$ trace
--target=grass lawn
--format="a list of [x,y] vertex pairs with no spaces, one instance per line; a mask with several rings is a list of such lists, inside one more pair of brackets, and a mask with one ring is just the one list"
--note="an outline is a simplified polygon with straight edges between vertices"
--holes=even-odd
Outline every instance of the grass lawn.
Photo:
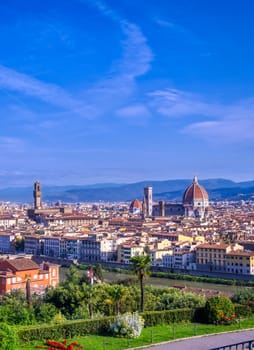
[[[250,319],[241,321],[240,324],[235,324],[226,326],[224,325],[213,326],[215,325],[196,324],[190,323],[188,324],[162,325],[144,328],[140,337],[136,339],[115,338],[108,336],[100,336],[92,335],[81,337],[75,337],[76,341],[83,345],[85,350],[120,350],[138,347],[144,345],[148,345],[180,338],[191,337],[195,335],[200,335],[224,332],[235,330],[250,328],[254,328],[254,316]],[[19,348],[19,350],[28,350],[35,349],[35,345],[42,345],[42,342],[37,341]]]

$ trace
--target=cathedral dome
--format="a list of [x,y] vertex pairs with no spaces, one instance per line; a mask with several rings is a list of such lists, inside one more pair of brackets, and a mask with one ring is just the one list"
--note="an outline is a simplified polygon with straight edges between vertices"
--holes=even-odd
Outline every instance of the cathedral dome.
[[134,199],[136,200],[133,200],[130,206],[130,212],[135,213],[140,212],[141,214],[142,210],[142,204],[138,199]]
[[209,199],[206,191],[203,186],[201,186],[198,182],[197,178],[195,175],[193,182],[185,191],[183,197],[183,204],[188,205],[188,204],[192,204],[196,202],[207,203]]

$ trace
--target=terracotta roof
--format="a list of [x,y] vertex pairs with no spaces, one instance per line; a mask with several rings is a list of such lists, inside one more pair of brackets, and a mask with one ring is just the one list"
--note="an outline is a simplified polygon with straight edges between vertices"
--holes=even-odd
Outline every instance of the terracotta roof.
[[194,200],[204,200],[208,201],[208,195],[206,191],[198,182],[196,177],[195,177],[192,184],[185,190],[183,197],[183,204],[192,204]]
[[33,260],[29,259],[22,258],[20,259],[15,259],[7,260],[7,261],[11,268],[15,269],[17,271],[30,270],[39,269],[38,263],[37,265]]

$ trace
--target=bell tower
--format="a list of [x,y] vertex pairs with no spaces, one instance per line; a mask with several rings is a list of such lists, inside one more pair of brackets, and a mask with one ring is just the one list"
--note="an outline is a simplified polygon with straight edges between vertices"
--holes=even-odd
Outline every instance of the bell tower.
[[152,187],[150,186],[148,186],[144,188],[144,199],[145,213],[144,213],[146,217],[150,217],[152,216],[153,206],[152,189]]
[[37,180],[34,184],[33,196],[34,198],[34,209],[38,209],[42,208],[41,193],[41,188],[39,180],[38,182]]

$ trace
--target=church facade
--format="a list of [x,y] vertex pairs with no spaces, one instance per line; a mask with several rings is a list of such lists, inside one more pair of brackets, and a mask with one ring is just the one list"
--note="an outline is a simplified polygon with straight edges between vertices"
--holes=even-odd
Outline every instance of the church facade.
[[175,215],[180,216],[185,216],[192,217],[203,218],[207,215],[209,208],[209,198],[207,192],[204,187],[199,184],[196,176],[195,176],[192,183],[188,186],[184,192],[183,196],[182,203],[169,203],[164,201],[160,201],[157,203],[153,203],[152,198],[152,187],[144,187],[143,209],[143,213],[144,217],[155,217],[159,216],[164,217]]

